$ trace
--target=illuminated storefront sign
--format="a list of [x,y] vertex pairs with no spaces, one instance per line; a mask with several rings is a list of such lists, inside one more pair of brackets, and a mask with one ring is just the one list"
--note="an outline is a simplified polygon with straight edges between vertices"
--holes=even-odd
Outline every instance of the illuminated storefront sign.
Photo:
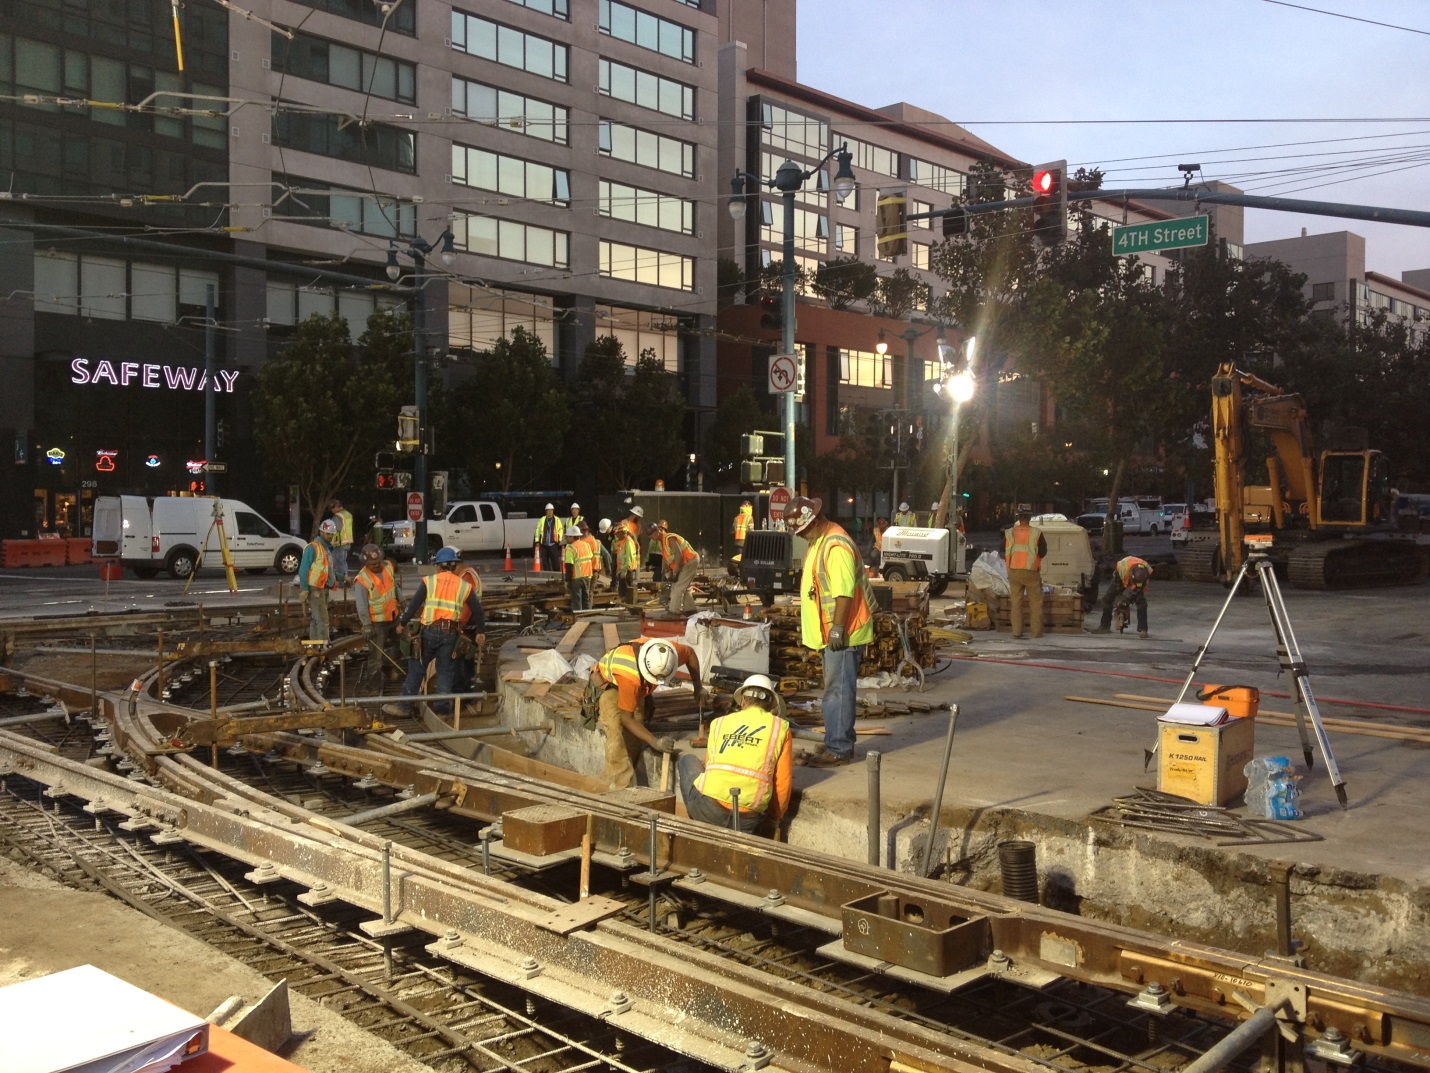
[[160,460],[158,456],[152,454],[147,456],[144,465],[149,468],[156,468],[160,466]]
[[204,472],[206,462],[203,460],[188,460],[185,464],[186,470],[192,474],[198,474]]
[[101,472],[115,472],[115,459],[118,453],[118,450],[109,450],[101,449],[96,451],[96,455],[95,470]]
[[[78,385],[108,384],[115,386],[141,386],[146,388],[188,391],[205,391],[208,377],[202,368],[151,363],[92,361],[86,358],[74,358],[71,362],[71,382]],[[238,370],[216,370],[213,388],[218,393],[233,393],[239,374]]]
[[61,449],[57,447],[53,447],[46,451],[47,462],[52,465],[62,465],[66,457],[66,453]]

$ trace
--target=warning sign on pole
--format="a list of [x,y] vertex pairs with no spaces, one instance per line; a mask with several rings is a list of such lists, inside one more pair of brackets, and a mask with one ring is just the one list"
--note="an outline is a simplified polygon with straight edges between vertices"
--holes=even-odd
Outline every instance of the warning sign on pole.
[[786,507],[792,498],[791,490],[783,486],[771,490],[769,497],[769,515],[772,523],[779,523],[783,521]]
[[414,491],[407,495],[407,517],[414,523],[422,521],[424,514],[424,497],[422,493]]

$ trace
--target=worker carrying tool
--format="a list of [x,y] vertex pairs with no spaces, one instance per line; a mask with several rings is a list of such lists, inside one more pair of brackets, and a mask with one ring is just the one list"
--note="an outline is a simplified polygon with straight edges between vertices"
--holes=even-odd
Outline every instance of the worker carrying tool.
[[1097,634],[1107,634],[1111,632],[1111,624],[1115,605],[1135,605],[1137,612],[1138,637],[1145,639],[1149,636],[1147,614],[1146,591],[1153,568],[1144,560],[1135,556],[1126,556],[1118,562],[1102,601],[1101,625],[1088,631]]
[[1040,572],[1042,561],[1047,555],[1046,537],[1031,525],[1032,513],[1028,510],[1018,510],[1014,526],[1004,532],[1004,553],[1010,590],[1010,612],[1012,635],[1015,639],[1023,637],[1023,614],[1025,597],[1029,606],[1031,635],[1035,640],[1043,634],[1043,596]]
[[400,611],[401,593],[392,564],[384,559],[377,545],[369,543],[362,548],[363,565],[354,578],[356,614],[364,637],[372,648],[361,679],[365,687],[374,687],[379,683],[387,665],[397,665],[392,653],[393,627]]
[[689,646],[667,639],[638,639],[613,647],[593,666],[581,703],[583,725],[589,728],[598,726],[606,733],[606,750],[603,776],[612,790],[635,785],[634,757],[642,743],[664,753],[675,753],[676,745],[670,737],[656,737],[647,727],[650,697],[657,687],[669,683],[682,665],[690,672],[697,707],[703,702],[704,692],[698,655]]
[[[421,616],[421,658],[409,667],[409,674],[400,692],[406,697],[417,693],[428,665],[435,664],[435,691],[441,695],[454,692],[458,644],[463,610],[470,613],[469,623],[479,645],[485,641],[485,619],[480,599],[470,583],[458,573],[461,558],[455,548],[444,546],[438,550],[433,560],[439,569],[420,584],[398,622],[397,631],[402,633],[414,617]],[[443,715],[451,713],[451,701],[437,701],[432,704],[433,711]],[[399,706],[387,706],[397,708],[397,713],[405,714]]]
[[668,611],[678,614],[687,614],[695,610],[695,601],[689,590],[699,568],[699,556],[692,546],[679,534],[667,531],[657,522],[648,527],[648,532],[653,540],[658,540],[666,576],[672,578],[668,606]]
[[791,798],[793,756],[792,737],[784,700],[771,678],[758,674],[749,676],[735,692],[732,712],[716,718],[709,726],[707,757],[704,765],[694,753],[683,753],[676,764],[680,791],[690,818],[727,827],[737,806],[736,828],[747,833],[777,833]]

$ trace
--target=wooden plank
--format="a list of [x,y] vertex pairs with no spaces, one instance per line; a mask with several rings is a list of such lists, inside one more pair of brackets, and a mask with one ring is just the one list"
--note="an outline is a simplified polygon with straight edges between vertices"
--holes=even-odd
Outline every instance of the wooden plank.
[[573,650],[590,624],[589,620],[582,620],[577,622],[568,629],[556,647],[558,654],[569,655]]
[[605,623],[602,628],[603,630],[603,637],[604,651],[608,652],[617,647],[620,643],[619,628],[617,624],[613,623]]
[[543,697],[550,690],[552,683],[544,681],[538,681],[533,683],[526,689],[525,698],[532,699]]

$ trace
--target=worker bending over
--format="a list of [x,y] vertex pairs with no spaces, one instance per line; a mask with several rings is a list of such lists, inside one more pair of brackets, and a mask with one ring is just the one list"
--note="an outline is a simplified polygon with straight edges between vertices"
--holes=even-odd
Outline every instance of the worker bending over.
[[593,668],[581,704],[583,723],[588,726],[598,725],[606,734],[606,752],[603,776],[612,790],[635,785],[634,759],[643,743],[664,753],[674,753],[676,744],[670,737],[657,737],[646,727],[650,697],[656,688],[671,681],[681,665],[688,670],[693,684],[697,706],[703,702],[704,693],[698,656],[688,645],[663,639],[638,639],[614,647],[599,659]]
[[1102,601],[1101,624],[1090,633],[1109,634],[1115,604],[1136,605],[1138,636],[1145,639],[1149,636],[1147,614],[1146,591],[1153,568],[1143,559],[1129,555],[1119,561]]

